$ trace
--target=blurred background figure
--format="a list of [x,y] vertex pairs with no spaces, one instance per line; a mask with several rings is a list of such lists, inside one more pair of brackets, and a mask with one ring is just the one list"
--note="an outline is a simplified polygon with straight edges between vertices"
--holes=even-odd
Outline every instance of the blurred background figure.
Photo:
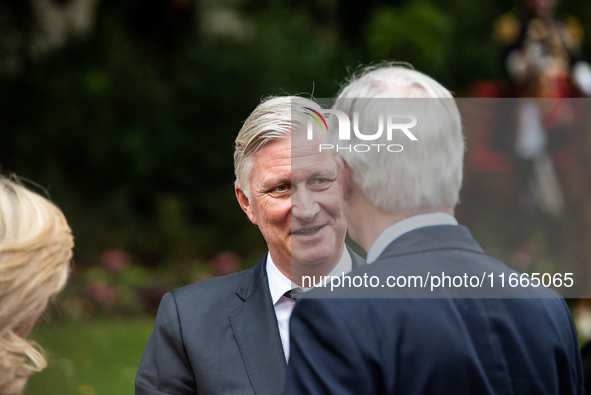
[[[474,132],[468,136],[469,144],[467,167],[470,172],[488,174],[487,179],[466,177],[467,191],[471,189],[470,183],[495,185],[494,189],[503,190],[505,200],[514,202],[522,213],[540,211],[549,222],[551,228],[559,229],[557,222],[562,221],[568,210],[581,215],[576,226],[581,241],[591,236],[591,218],[584,214],[591,203],[591,196],[585,185],[590,165],[580,159],[588,155],[589,138],[585,132],[586,119],[582,101],[576,101],[569,98],[587,96],[591,93],[591,67],[582,59],[584,26],[578,19],[568,14],[561,18],[555,16],[556,0],[521,0],[512,12],[497,17],[494,23],[494,36],[499,46],[504,68],[510,82],[504,86],[498,83],[480,84],[474,93],[478,97],[509,97],[514,99],[493,101],[487,111],[491,118],[487,123],[471,128]],[[523,261],[524,251],[528,261],[534,261],[539,254],[535,245],[527,240],[512,250],[515,260]],[[584,261],[590,259],[591,250],[578,253]],[[549,242],[554,250],[564,249],[558,242]],[[555,234],[552,240],[561,240]],[[585,16],[581,11],[577,16]]]
[[[565,98],[591,95],[591,66],[580,57],[583,34],[583,27],[576,17],[569,16],[560,21],[555,15],[556,0],[523,0],[523,9],[519,16],[512,13],[502,15],[495,23],[495,36],[503,48],[503,56],[507,72],[513,82],[514,95],[523,98]],[[515,135],[510,134],[511,129],[501,128],[497,130],[497,142],[513,143],[513,151],[519,161],[525,192],[536,195],[532,197],[525,196],[526,200],[535,200],[546,214],[553,216],[561,215],[564,208],[564,199],[550,155],[564,145],[564,140],[573,138],[568,132],[574,130],[575,108],[569,101],[539,101],[527,99],[519,102],[516,122]]]
[[[488,201],[501,201],[523,220],[515,222],[516,232],[505,231],[512,247],[508,250],[509,260],[522,271],[533,271],[537,264],[548,270],[576,270],[578,274],[578,287],[580,291],[589,289],[591,261],[591,189],[588,182],[591,166],[587,158],[591,149],[588,111],[584,106],[585,101],[572,99],[591,95],[591,66],[582,58],[589,55],[588,46],[584,41],[586,11],[581,7],[566,9],[567,2],[552,0],[523,0],[516,3],[512,12],[503,14],[494,21],[494,36],[501,49],[502,64],[509,81],[505,87],[501,84],[481,85],[492,89],[481,89],[478,97],[507,97],[512,98],[490,101],[483,117],[489,120],[477,123],[481,127],[469,127],[467,161],[463,205],[464,213],[469,211],[474,198],[485,196],[486,191],[494,191],[487,196]],[[591,337],[591,313],[587,303],[578,303],[575,314],[580,337],[585,340]],[[536,229],[527,230],[518,223],[537,223]],[[478,209],[494,206],[480,200]]]
[[583,27],[576,17],[569,16],[563,21],[556,18],[554,14],[556,0],[523,0],[524,8],[521,17],[514,14],[505,14],[496,21],[495,36],[503,47],[505,66],[510,76],[516,84],[516,94],[520,97],[570,97],[591,94],[591,71],[588,63],[579,59],[583,34]]
[[[521,15],[505,14],[497,20],[495,28],[496,37],[503,47],[504,62],[508,73],[514,83],[513,87],[515,96],[525,98],[564,98],[591,95],[591,66],[580,58],[583,29],[582,25],[575,17],[569,16],[560,21],[554,14],[557,0],[524,0]],[[524,100],[519,102],[517,119],[516,136],[512,136],[514,153],[522,162],[523,184],[536,194],[535,198],[545,213],[556,216],[562,214],[564,201],[551,158],[548,154],[559,148],[564,139],[572,137],[565,134],[572,129],[576,109],[566,101],[546,101]],[[499,130],[499,134],[509,135],[508,130]]]
[[26,339],[34,324],[46,308],[49,298],[63,288],[67,281],[73,245],[73,237],[69,226],[60,209],[46,199],[28,190],[17,182],[0,175],[0,395],[21,395],[29,375],[44,368],[46,363],[37,346]]

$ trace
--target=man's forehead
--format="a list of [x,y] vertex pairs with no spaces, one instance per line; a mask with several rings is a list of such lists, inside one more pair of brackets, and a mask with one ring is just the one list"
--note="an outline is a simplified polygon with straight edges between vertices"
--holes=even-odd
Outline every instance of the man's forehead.
[[325,152],[320,153],[316,147],[316,150],[301,150],[294,152],[291,163],[292,182],[296,182],[314,177],[326,177],[331,178],[336,176],[337,165],[332,155]]
[[301,156],[310,155],[316,152],[320,152],[319,148],[319,144],[327,143],[327,139],[326,132],[320,131],[318,127],[312,128],[312,134],[309,136],[307,129],[297,129],[292,132],[291,139],[292,156]]
[[300,167],[305,164],[310,163],[318,163],[322,162],[331,163],[335,162],[332,154],[327,151],[320,151],[319,146],[319,142],[326,141],[325,137],[316,132],[313,139],[308,139],[306,134],[300,131],[295,132],[282,138],[269,141],[258,150],[254,155],[255,165],[269,166],[269,162],[283,162],[290,161],[292,165]]

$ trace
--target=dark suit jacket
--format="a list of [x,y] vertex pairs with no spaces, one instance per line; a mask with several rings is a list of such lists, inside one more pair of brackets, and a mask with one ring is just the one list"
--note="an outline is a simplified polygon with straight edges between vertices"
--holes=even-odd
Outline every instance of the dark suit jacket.
[[[392,288],[387,295],[381,286],[371,289],[339,289],[332,292],[326,289],[313,291],[315,299],[305,299],[298,302],[290,319],[290,355],[285,394],[406,394],[514,394],[518,395],[563,394],[583,394],[583,379],[576,332],[568,309],[563,299],[551,290],[536,288],[513,289],[497,295],[503,298],[479,297],[480,289],[453,288],[439,292],[436,298],[426,298],[430,291],[404,288]],[[403,235],[390,244],[375,263],[350,272],[350,276],[378,276],[382,282],[389,276],[445,273],[453,276],[466,274],[480,277],[491,272],[498,280],[501,273],[508,275],[515,272],[500,262],[486,255],[463,226],[435,226],[418,229]]]
[[[239,394],[276,395],[282,393],[286,364],[266,273],[266,256],[252,268],[232,275],[205,280],[189,285],[166,294],[161,301],[153,332],[145,349],[136,378],[135,385],[137,395],[224,394]],[[364,264],[363,260],[349,249],[354,268]]]

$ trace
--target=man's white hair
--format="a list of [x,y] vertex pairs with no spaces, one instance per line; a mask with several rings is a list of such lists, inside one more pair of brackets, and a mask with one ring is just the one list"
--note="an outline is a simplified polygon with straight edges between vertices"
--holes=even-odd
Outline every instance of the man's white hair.
[[318,104],[312,100],[297,96],[284,96],[280,97],[267,97],[260,103],[245,121],[235,141],[234,166],[236,179],[235,183],[250,200],[250,187],[249,182],[254,162],[254,155],[263,147],[271,141],[283,139],[291,136],[292,131],[307,127],[308,117],[304,111],[305,107],[320,111]]
[[[411,141],[399,130],[393,130],[393,141],[387,141],[385,131],[379,141],[360,140],[353,132],[350,141],[337,141],[335,133],[331,133],[332,144],[388,144],[399,143],[404,147],[401,153],[388,152],[383,146],[380,151],[360,152],[339,149],[339,153],[352,169],[363,192],[376,207],[385,212],[392,213],[410,211],[428,211],[455,207],[459,200],[463,168],[463,156],[465,148],[460,113],[450,92],[432,78],[406,66],[387,64],[365,69],[350,79],[339,94],[333,108],[345,112],[353,123],[353,113],[359,113],[359,129],[365,136],[378,131],[378,120],[381,114],[386,129],[386,114],[411,114],[417,116],[417,125],[408,130],[419,140]],[[332,126],[336,119],[331,116]],[[329,130],[336,130],[331,126]]]

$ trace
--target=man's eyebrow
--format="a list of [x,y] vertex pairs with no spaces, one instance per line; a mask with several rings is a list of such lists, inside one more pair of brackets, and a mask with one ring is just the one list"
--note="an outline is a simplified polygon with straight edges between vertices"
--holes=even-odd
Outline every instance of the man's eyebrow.
[[263,181],[262,185],[265,189],[266,188],[272,187],[278,185],[291,184],[291,177],[287,177],[283,175],[272,175]]
[[337,174],[337,169],[335,168],[322,168],[320,169],[316,169],[309,174],[307,178],[311,178],[322,177],[328,178],[335,177]]

